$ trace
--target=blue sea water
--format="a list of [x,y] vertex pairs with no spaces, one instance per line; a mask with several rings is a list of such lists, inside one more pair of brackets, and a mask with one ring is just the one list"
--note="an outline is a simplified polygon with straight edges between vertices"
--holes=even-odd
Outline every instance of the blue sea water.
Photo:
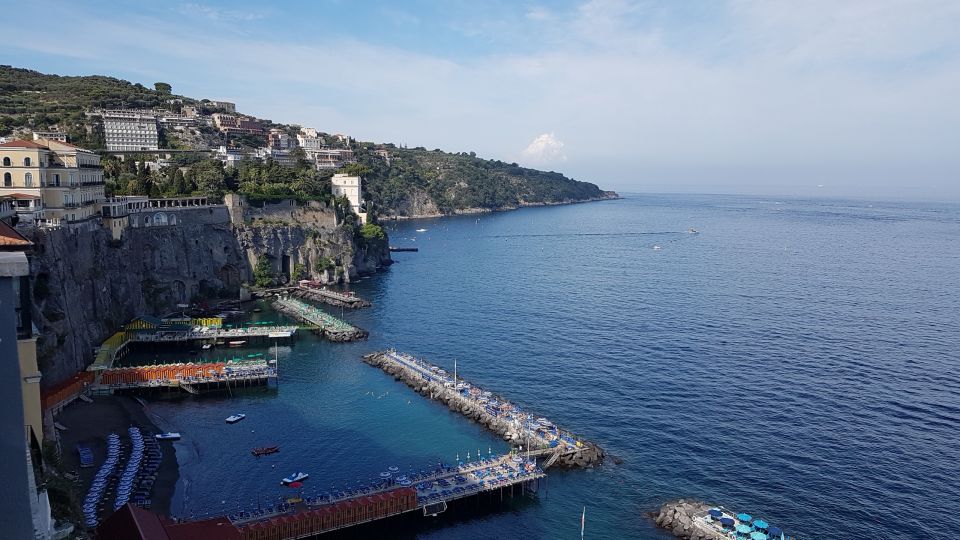
[[[501,440],[358,360],[366,352],[393,346],[451,368],[456,357],[460,374],[600,444],[624,462],[589,470],[551,471],[548,486],[535,501],[509,504],[456,519],[423,520],[398,535],[419,538],[576,538],[586,506],[586,538],[670,538],[643,515],[665,500],[696,497],[761,516],[801,538],[949,538],[960,529],[960,291],[960,205],[636,194],[623,200],[390,224],[392,244],[420,247],[419,253],[398,253],[390,270],[351,286],[375,303],[371,309],[345,312],[345,318],[372,332],[369,341],[347,345],[326,343],[306,334],[279,353],[282,376],[278,391],[151,402],[150,411],[185,437],[177,445],[182,477],[172,509],[181,516],[233,508],[282,495],[278,479],[301,469],[311,474],[308,486],[319,489],[373,477],[388,466],[417,467],[507,448]],[[249,455],[250,447],[281,444],[281,453],[258,460]],[[248,419],[229,427],[222,420],[234,412],[246,412]]]

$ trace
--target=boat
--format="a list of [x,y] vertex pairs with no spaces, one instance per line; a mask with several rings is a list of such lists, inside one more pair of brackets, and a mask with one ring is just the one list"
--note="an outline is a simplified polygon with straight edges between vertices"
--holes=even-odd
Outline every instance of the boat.
[[258,313],[262,312],[262,308],[257,307],[252,310],[252,312],[257,313]]
[[260,447],[252,449],[252,454],[257,457],[267,455],[273,454],[279,452],[279,446],[271,446],[269,447]]
[[209,343],[202,345],[202,349],[204,350],[208,350],[212,348],[213,345]]
[[697,234],[699,231],[696,229],[691,227],[691,228],[688,229],[688,233],[693,234]]
[[307,479],[310,476],[306,473],[298,472],[288,477],[282,479],[281,483],[284,485],[288,485],[295,482],[300,482]]
[[419,233],[426,232],[427,232],[427,229],[421,228],[419,229],[418,229],[415,231]]
[[156,434],[155,437],[158,440],[166,440],[174,441],[182,439],[180,433],[174,432],[166,432],[164,433]]
[[231,347],[239,347],[245,344],[247,342],[244,340],[240,340],[238,341],[232,341],[228,342],[228,346]]
[[654,245],[653,248],[653,250],[660,250],[662,249],[660,245]]
[[238,422],[244,419],[246,415],[244,414],[236,414],[234,415],[230,415],[232,416],[226,418],[226,423],[231,424],[237,423]]

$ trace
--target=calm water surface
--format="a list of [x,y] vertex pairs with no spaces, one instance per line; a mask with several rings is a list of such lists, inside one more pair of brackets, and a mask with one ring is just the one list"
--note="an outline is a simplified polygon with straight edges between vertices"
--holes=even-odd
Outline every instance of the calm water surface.
[[[551,471],[548,490],[536,500],[456,519],[425,521],[403,535],[419,538],[577,538],[581,508],[585,505],[587,538],[668,538],[642,516],[667,498],[698,497],[752,513],[804,538],[947,538],[960,528],[960,376],[957,372],[960,337],[960,206],[707,196],[634,196],[624,200],[390,225],[392,244],[420,247],[420,253],[399,253],[391,270],[352,285],[375,306],[345,316],[372,333],[367,343],[334,345],[304,334],[280,353],[282,377],[278,392],[153,402],[152,411],[185,437],[178,447],[182,475],[173,509],[183,516],[280,496],[279,478],[301,469],[311,474],[308,486],[319,489],[370,478],[391,465],[420,468],[444,460],[507,449],[500,440],[358,360],[361,353],[392,346],[451,368],[456,357],[461,375],[597,442],[624,461],[590,471]],[[249,455],[250,447],[280,443],[281,453],[258,461]],[[233,427],[222,419],[237,411],[249,417]]]

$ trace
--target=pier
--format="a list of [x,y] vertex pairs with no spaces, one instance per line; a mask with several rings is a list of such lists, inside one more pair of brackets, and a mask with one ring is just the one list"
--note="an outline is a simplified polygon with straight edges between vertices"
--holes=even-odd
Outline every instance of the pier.
[[255,360],[240,360],[220,362],[187,363],[167,364],[106,369],[100,372],[92,387],[92,391],[111,393],[116,391],[135,390],[178,389],[194,395],[209,390],[230,390],[246,387],[275,385],[278,377],[276,364],[260,358]]
[[353,326],[333,316],[314,306],[292,297],[278,297],[272,304],[273,308],[278,311],[315,327],[317,332],[328,340],[336,342],[349,342],[364,339],[369,335],[367,331]]
[[289,291],[291,295],[335,306],[355,309],[369,307],[373,305],[368,301],[352,293],[346,293],[302,284],[298,287]]
[[211,515],[195,520],[178,522],[174,526],[186,531],[193,524],[219,523],[214,532],[232,529],[223,536],[204,536],[209,539],[234,538],[237,532],[242,540],[290,540],[301,539],[412,512],[419,512],[424,516],[434,516],[444,512],[453,501],[486,495],[502,500],[508,497],[534,495],[539,490],[539,481],[546,476],[533,460],[514,453],[450,466],[440,464],[430,469],[401,474],[398,468],[392,466],[362,488],[305,494],[305,487],[295,496],[275,504],[248,510],[238,510],[226,516]]
[[94,362],[86,369],[90,371],[102,371],[112,368],[117,359],[125,355],[129,350],[130,345],[137,343],[198,344],[222,345],[232,341],[273,340],[288,339],[294,337],[298,327],[286,325],[262,325],[254,324],[242,327],[223,326],[221,318],[189,319],[158,319],[150,317],[141,317],[125,325],[123,329],[110,336],[97,351]]
[[404,247],[390,246],[389,249],[390,252],[418,252],[418,248],[414,247]]
[[601,462],[604,458],[604,451],[593,443],[582,440],[544,418],[536,418],[508,401],[490,392],[470,384],[438,367],[411,355],[390,350],[368,354],[362,358],[366,363],[380,368],[404,383],[422,395],[443,403],[452,410],[480,423],[515,446],[524,446],[531,456],[541,456],[545,458],[544,469],[554,465],[570,467],[588,467]]

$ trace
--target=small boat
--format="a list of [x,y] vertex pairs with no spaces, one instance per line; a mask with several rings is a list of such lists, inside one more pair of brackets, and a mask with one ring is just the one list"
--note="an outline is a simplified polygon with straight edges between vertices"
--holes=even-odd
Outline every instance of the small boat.
[[237,423],[238,422],[244,419],[246,415],[244,414],[236,414],[234,415],[230,415],[232,416],[226,418],[226,423],[231,424]]
[[156,434],[155,437],[158,440],[166,440],[174,441],[182,439],[180,433],[174,432],[166,432],[164,433]]
[[699,231],[692,227],[688,229],[688,233],[693,234],[697,234]]
[[204,350],[208,350],[212,348],[213,345],[209,343],[202,345],[202,349]]
[[427,232],[427,229],[421,228],[422,229],[418,229],[415,231],[419,233],[426,232]]
[[258,313],[262,312],[262,308],[257,307],[252,310],[252,312],[257,313]]
[[232,341],[228,342],[228,346],[231,347],[239,347],[245,344],[247,342],[244,340],[240,340],[238,341]]
[[300,482],[307,479],[310,476],[306,473],[298,472],[289,477],[283,478],[281,483],[284,485],[288,485],[295,482]]
[[657,250],[658,251],[662,249],[660,245],[654,245],[653,248],[653,250]]
[[257,457],[267,455],[273,454],[279,452],[279,446],[272,446],[268,447],[261,447],[252,449],[252,454]]

